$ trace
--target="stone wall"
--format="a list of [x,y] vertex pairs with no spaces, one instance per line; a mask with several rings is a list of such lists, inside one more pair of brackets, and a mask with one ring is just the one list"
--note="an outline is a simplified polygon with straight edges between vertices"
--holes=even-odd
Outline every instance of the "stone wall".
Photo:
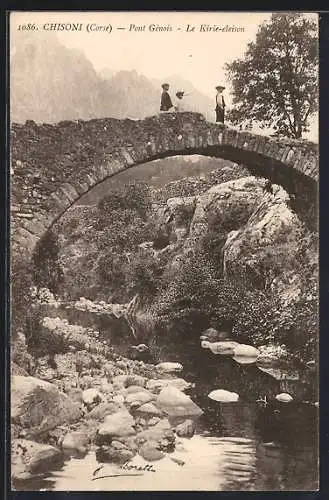
[[39,125],[29,120],[23,125],[13,124],[11,132],[11,222],[13,251],[30,256],[37,242],[51,225],[82,195],[107,178],[135,165],[166,156],[185,154],[201,154],[218,157],[244,164],[250,171],[286,185],[288,191],[294,190],[294,185],[316,186],[318,178],[318,147],[309,141],[279,140],[227,128],[222,125],[206,122],[202,115],[194,113],[171,113],[147,118],[141,121],[109,119],[66,121],[54,125],[46,124]]

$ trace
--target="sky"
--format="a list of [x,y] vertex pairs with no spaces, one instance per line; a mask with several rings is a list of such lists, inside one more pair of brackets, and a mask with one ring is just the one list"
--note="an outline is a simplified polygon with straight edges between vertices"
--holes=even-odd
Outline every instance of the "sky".
[[[42,43],[54,32],[43,28],[51,23],[82,23],[82,31],[55,31],[60,41],[67,47],[83,50],[97,71],[108,68],[115,72],[121,70],[135,70],[149,78],[164,79],[176,74],[191,82],[194,87],[210,97],[214,96],[215,91],[214,86],[220,84],[226,85],[226,103],[230,104],[230,85],[225,77],[224,64],[243,57],[249,42],[254,40],[260,24],[270,19],[272,13],[264,12],[252,13],[230,12],[91,12],[66,12],[13,12],[10,17],[12,43],[19,43],[19,38],[24,32],[18,30],[18,26],[33,23],[39,29],[28,33],[38,37]],[[227,26],[244,31],[222,32],[200,32],[201,24],[208,25]],[[149,25],[164,27],[170,26],[173,31],[149,31]],[[96,26],[105,28],[110,25],[113,31],[95,31]],[[194,31],[187,31],[187,25],[196,27]],[[93,25],[93,31],[88,31],[88,25]],[[139,28],[130,31],[131,24]],[[316,14],[308,14],[316,17]],[[121,27],[125,30],[116,29]]]

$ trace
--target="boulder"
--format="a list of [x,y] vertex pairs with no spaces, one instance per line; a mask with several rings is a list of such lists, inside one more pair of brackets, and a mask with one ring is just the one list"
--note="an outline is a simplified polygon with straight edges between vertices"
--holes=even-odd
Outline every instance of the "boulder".
[[91,405],[100,403],[103,399],[101,393],[97,390],[92,388],[88,388],[90,389],[84,390],[82,395],[83,401],[86,406],[91,406]]
[[144,390],[145,391],[134,392],[130,394],[127,395],[125,399],[126,403],[130,404],[134,402],[138,402],[141,404],[147,403],[155,399],[155,395],[148,391]]
[[239,344],[234,348],[233,359],[240,364],[248,364],[255,363],[257,360],[260,353],[258,349],[250,345],[243,344]]
[[129,388],[130,386],[134,386],[145,387],[145,386],[147,379],[144,377],[139,375],[133,374],[132,375],[128,375],[125,381],[125,387]]
[[62,449],[67,452],[73,452],[84,453],[87,451],[90,440],[88,434],[84,432],[74,431],[68,433],[65,435],[61,444]]
[[183,368],[182,364],[175,362],[164,362],[156,365],[156,369],[161,372],[170,373],[175,372],[179,372],[183,370]]
[[28,431],[27,435],[32,436],[54,428],[65,423],[71,423],[80,419],[82,415],[82,408],[80,404],[73,401],[66,395],[60,392],[55,385],[45,381],[40,380],[34,377],[17,376],[13,376],[11,388],[11,419],[13,424]]
[[146,416],[153,417],[153,416],[158,417],[162,416],[162,412],[152,403],[145,403],[137,408],[136,412],[137,414],[141,414]]
[[139,450],[144,443],[152,443],[152,447],[155,443],[157,449],[162,451],[169,452],[173,451],[175,446],[175,435],[172,430],[164,429],[155,426],[150,429],[144,430],[138,433],[135,439],[136,444]]
[[51,470],[60,468],[64,462],[64,454],[56,447],[24,439],[16,439],[12,441],[11,452],[12,478],[15,479],[23,479],[35,474],[47,472]]
[[135,430],[133,426],[135,425],[134,419],[127,410],[123,409],[118,412],[111,415],[106,416],[103,425],[102,423],[98,430],[98,434],[101,439],[104,438],[106,440],[115,436],[120,437],[125,437],[130,436],[135,434]]
[[119,404],[113,401],[108,401],[110,402],[103,402],[98,405],[85,415],[85,419],[88,420],[103,421],[106,416],[111,415],[120,411],[123,407]]
[[209,393],[208,396],[212,400],[224,403],[236,402],[239,400],[239,396],[237,393],[228,391],[221,389],[217,390],[215,390]]
[[156,405],[159,409],[163,411],[170,417],[181,417],[185,416],[196,417],[200,416],[203,412],[191,399],[190,397],[185,394],[181,391],[174,387],[169,386],[162,389],[156,401]]
[[122,464],[132,459],[135,454],[136,453],[124,447],[120,448],[114,447],[111,443],[111,446],[102,446],[96,449],[96,460],[101,463],[115,463]]
[[235,348],[239,345],[237,342],[231,341],[220,341],[218,342],[210,342],[208,346],[208,347],[214,354],[219,355],[223,355],[232,356],[234,353]]
[[165,457],[165,455],[158,447],[158,445],[156,441],[148,441],[141,446],[138,451],[139,455],[143,457],[147,462],[155,461],[159,460]]
[[182,378],[176,378],[172,379],[151,379],[147,382],[146,387],[147,389],[156,394],[159,394],[161,390],[165,387],[169,386],[176,387],[178,390],[183,391],[190,389],[194,385],[191,383],[187,382]]
[[182,437],[189,438],[193,437],[193,436],[195,432],[195,425],[193,421],[189,419],[187,419],[182,423],[176,426],[175,430],[177,435],[177,436]]

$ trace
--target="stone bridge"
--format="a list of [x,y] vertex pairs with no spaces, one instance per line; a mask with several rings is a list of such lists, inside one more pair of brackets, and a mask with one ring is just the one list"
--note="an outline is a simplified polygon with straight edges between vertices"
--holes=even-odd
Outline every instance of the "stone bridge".
[[56,124],[37,124],[28,120],[24,125],[12,123],[11,136],[11,217],[12,245],[14,256],[17,250],[20,255],[31,256],[38,241],[61,215],[84,194],[105,179],[133,166],[168,156],[198,154],[226,159],[245,165],[253,175],[260,175],[282,185],[301,204],[316,203],[318,174],[318,147],[308,141],[280,140],[227,128],[222,125],[206,122],[202,115],[194,113],[171,113],[139,120],[95,119],[88,121],[67,121]]

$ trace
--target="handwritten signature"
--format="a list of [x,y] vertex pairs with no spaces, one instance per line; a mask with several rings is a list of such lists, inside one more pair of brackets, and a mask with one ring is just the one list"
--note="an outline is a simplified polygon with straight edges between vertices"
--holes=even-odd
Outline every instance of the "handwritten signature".
[[[112,477],[133,476],[142,476],[146,472],[156,472],[156,470],[152,464],[147,464],[143,466],[134,465],[127,462],[119,467],[125,472],[122,473],[118,472],[118,473],[103,475],[98,475],[105,465],[102,465],[99,467],[94,470],[93,475],[92,481],[100,479]],[[124,471],[129,471],[127,472]]]

